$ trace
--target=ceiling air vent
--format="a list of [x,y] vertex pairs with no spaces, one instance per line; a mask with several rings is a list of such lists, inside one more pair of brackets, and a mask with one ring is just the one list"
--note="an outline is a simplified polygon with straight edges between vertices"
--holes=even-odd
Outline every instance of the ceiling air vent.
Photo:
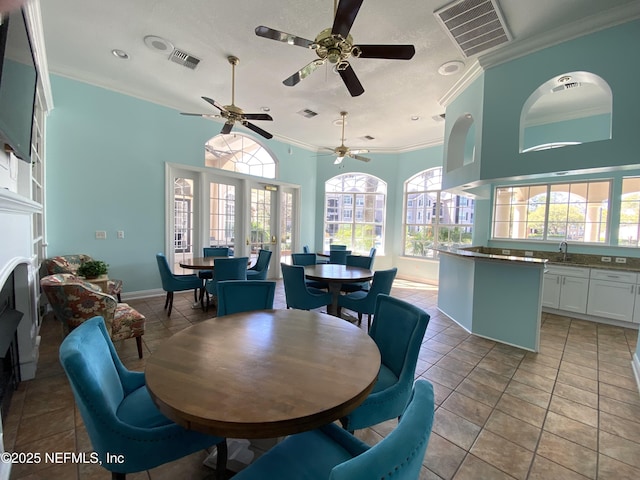
[[376,138],[369,135],[366,135],[359,138],[366,141],[371,141],[375,139]]
[[309,109],[304,109],[297,112],[297,113],[305,117],[306,118],[310,118],[314,117],[318,115],[318,113],[313,111]]
[[576,88],[581,86],[581,82],[569,82],[557,86],[553,88],[552,89],[552,93],[554,93],[567,90],[569,89]]
[[178,64],[186,67],[191,69],[195,69],[201,60],[196,57],[178,49],[174,49],[169,57],[169,61],[170,60]]
[[486,51],[492,48],[507,42],[512,39],[502,15],[495,0],[458,0],[434,12],[436,18],[465,57],[469,57]]

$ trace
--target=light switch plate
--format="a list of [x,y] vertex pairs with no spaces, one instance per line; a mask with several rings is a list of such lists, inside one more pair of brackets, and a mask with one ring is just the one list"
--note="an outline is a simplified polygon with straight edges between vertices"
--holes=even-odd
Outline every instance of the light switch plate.
[[626,257],[616,257],[615,260],[616,263],[625,264],[626,262]]
[[95,234],[95,238],[98,239],[105,239],[107,238],[107,234],[106,231],[96,231]]
[[602,258],[601,256],[601,261],[606,263],[610,263],[612,260],[612,258],[607,256],[603,256]]
[[117,238],[120,239],[124,239],[125,237],[124,231],[120,230],[121,231],[117,231]]

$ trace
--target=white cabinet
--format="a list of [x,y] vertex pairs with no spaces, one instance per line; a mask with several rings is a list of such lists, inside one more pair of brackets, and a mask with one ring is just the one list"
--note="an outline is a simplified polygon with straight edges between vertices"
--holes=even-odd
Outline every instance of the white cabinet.
[[621,321],[632,322],[634,318],[634,312],[636,300],[637,280],[637,273],[606,270],[592,269],[591,274],[588,301],[587,314]]
[[589,275],[590,269],[582,267],[569,267],[552,265],[548,267],[544,276],[542,302],[542,306],[545,307],[579,313],[586,313],[589,287]]
[[[640,284],[636,284],[636,294],[634,310],[633,315],[633,320],[632,318],[633,323],[639,324],[640,322]],[[639,281],[640,283],[640,278]]]

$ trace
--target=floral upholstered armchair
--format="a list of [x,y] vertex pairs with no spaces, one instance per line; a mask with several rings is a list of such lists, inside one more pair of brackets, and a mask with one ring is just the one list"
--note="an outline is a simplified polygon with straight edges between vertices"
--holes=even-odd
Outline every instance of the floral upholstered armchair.
[[[83,263],[94,260],[91,256],[84,254],[75,254],[71,255],[57,256],[45,259],[44,264],[47,275],[61,274],[62,273],[77,275],[78,267]],[[123,284],[122,280],[109,279],[107,283],[107,293],[111,295],[116,296],[119,302],[121,301],[122,284]]]
[[119,303],[113,296],[103,292],[99,287],[75,275],[66,273],[60,273],[43,277],[40,282],[41,287],[47,298],[57,319],[63,322],[70,332],[85,321],[96,316],[103,316],[110,336],[113,341],[135,338],[136,340],[139,358],[143,358],[141,337],[145,331],[145,317],[126,303]]

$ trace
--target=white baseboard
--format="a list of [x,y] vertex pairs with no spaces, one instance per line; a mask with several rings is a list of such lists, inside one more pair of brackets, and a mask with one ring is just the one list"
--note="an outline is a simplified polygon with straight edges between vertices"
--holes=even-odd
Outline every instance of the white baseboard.
[[640,394],[640,358],[639,360],[638,355],[636,352],[633,357],[632,366],[635,376],[636,383],[638,387],[639,392]]

